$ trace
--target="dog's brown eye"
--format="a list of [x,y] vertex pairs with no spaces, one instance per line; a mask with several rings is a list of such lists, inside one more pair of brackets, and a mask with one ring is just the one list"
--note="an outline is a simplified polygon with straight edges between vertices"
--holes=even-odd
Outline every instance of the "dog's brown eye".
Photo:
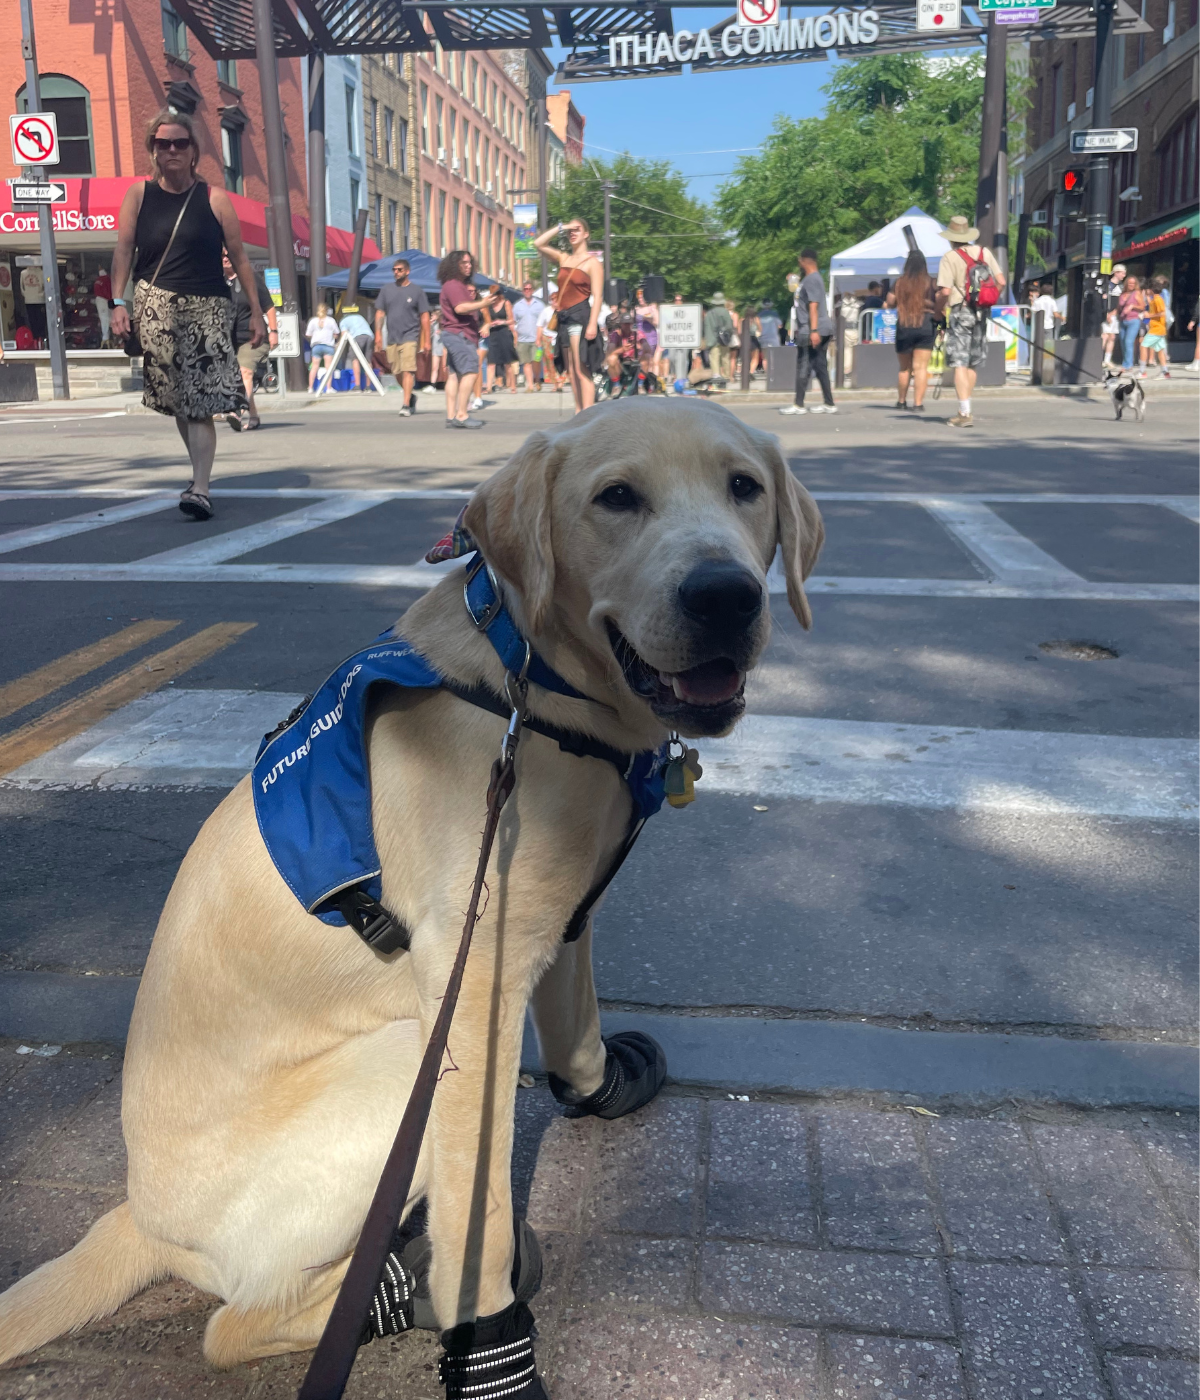
[[614,511],[627,511],[636,510],[640,504],[639,499],[635,493],[628,485],[618,483],[608,487],[596,497],[596,503]]
[[751,500],[761,494],[763,489],[760,483],[754,478],[747,475],[738,474],[731,477],[730,486],[732,494],[739,500]]

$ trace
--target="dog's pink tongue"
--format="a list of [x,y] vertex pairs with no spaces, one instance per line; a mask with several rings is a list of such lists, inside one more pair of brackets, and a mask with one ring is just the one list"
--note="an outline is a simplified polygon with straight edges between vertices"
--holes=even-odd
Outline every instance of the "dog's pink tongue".
[[696,666],[673,677],[677,694],[688,703],[703,705],[719,704],[732,698],[739,690],[745,677],[727,660],[717,660]]

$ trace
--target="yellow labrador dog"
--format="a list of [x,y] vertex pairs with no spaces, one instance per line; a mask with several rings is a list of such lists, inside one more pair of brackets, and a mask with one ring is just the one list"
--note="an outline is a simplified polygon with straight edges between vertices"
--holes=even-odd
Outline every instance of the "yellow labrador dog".
[[[127,1201],[101,1219],[72,1251],[23,1278],[0,1298],[0,1360],[18,1356],[109,1312],[153,1281],[175,1275],[225,1300],[206,1326],[204,1353],[218,1367],[315,1345],[322,1332],[394,1135],[451,968],[478,853],[488,776],[504,721],[446,691],[385,690],[372,708],[367,733],[372,821],[382,872],[383,904],[411,930],[411,949],[386,955],[308,914],[277,872],[257,826],[249,778],[210,816],[184,860],[161,917],[136,1002],[125,1064],[123,1124],[129,1160]],[[464,522],[495,574],[519,631],[581,699],[529,687],[530,714],[628,753],[660,747],[671,731],[690,736],[727,733],[744,711],[743,682],[769,639],[767,571],[779,547],[792,610],[806,628],[811,622],[803,586],[824,537],[818,509],[787,468],[776,441],[708,402],[635,398],[589,409],[557,429],[536,433],[471,499]],[[448,1394],[540,1397],[525,1303],[516,1301],[509,1158],[523,1022],[531,1006],[544,1063],[563,1100],[590,1111],[614,1061],[601,1038],[587,927],[577,942],[563,943],[563,929],[624,840],[632,800],[616,767],[527,732],[488,872],[489,900],[475,934],[448,1049],[455,1069],[439,1082],[410,1202],[427,1197],[426,1304],[441,1329],[476,1322],[475,1368],[451,1374]],[[464,609],[462,572],[456,570],[406,612],[396,631],[451,682],[503,694],[504,666]]]

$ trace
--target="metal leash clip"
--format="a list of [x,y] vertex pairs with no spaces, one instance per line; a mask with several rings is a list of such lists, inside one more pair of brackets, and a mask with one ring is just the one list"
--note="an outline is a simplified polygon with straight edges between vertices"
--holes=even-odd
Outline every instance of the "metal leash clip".
[[524,658],[519,675],[506,670],[504,682],[505,697],[512,708],[512,712],[501,750],[501,763],[506,764],[512,762],[527,713],[528,672],[532,655],[531,644],[526,640]]

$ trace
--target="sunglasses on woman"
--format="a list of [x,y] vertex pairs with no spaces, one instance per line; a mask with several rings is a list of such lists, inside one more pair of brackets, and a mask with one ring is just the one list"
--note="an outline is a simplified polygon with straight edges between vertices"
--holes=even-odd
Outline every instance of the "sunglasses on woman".
[[168,139],[155,137],[154,142],[155,150],[160,153],[175,152],[182,152],[188,150],[192,143],[190,138],[178,138]]

